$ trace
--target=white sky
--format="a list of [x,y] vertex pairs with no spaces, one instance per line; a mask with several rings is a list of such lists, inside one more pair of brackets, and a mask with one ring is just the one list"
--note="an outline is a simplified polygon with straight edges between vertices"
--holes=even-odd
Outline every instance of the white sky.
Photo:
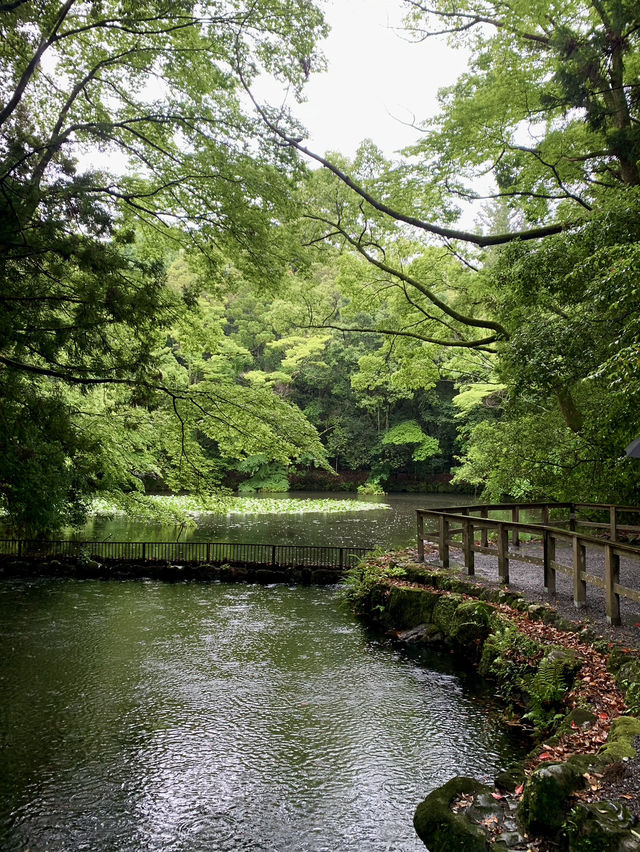
[[310,131],[309,146],[321,153],[331,149],[352,156],[362,139],[369,137],[388,155],[415,140],[420,132],[407,126],[407,122],[420,121],[436,112],[438,88],[452,83],[465,68],[466,54],[448,47],[444,39],[434,39],[412,44],[393,27],[399,27],[403,9],[401,0],[326,0],[325,14],[332,31],[322,47],[328,62],[328,72],[311,77],[306,87],[307,103],[295,106],[295,113]]

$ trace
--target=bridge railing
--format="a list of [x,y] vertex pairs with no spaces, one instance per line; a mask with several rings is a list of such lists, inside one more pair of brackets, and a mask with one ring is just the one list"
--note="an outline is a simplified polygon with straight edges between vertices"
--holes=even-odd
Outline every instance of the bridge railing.
[[[509,585],[509,560],[542,566],[544,589],[554,595],[556,588],[556,571],[572,577],[575,608],[584,608],[588,584],[604,590],[607,621],[613,625],[620,625],[620,597],[640,603],[640,589],[620,584],[620,559],[640,563],[640,547],[618,541],[621,532],[640,534],[640,526],[621,522],[640,513],[640,507],[579,503],[513,503],[460,506],[417,511],[418,559],[424,561],[424,541],[438,543],[440,567],[450,567],[449,547],[462,549],[465,568],[470,576],[475,573],[474,554],[480,553],[497,556],[498,580]],[[600,577],[587,571],[587,548],[604,552],[604,576]],[[556,550],[559,544],[571,549],[571,566],[557,560]],[[522,536],[529,538],[529,544],[538,543],[538,553],[531,547],[520,550]],[[583,527],[600,531],[602,538],[579,531]],[[425,530],[425,522],[431,522],[431,529]],[[598,515],[606,514],[606,520],[598,520]],[[509,550],[509,538],[513,546],[516,550]]]
[[329,568],[340,570],[349,568],[368,552],[369,548],[361,547],[235,543],[231,542],[161,542],[41,540],[0,539],[0,555],[22,558],[82,558],[106,561],[130,562],[182,562],[186,563],[260,565],[280,567],[291,567]]

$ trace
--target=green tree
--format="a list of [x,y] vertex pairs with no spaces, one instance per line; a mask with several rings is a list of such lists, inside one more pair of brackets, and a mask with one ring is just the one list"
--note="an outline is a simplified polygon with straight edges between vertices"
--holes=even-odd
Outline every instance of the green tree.
[[[288,130],[285,117],[262,110],[263,119],[277,137],[325,167],[305,201],[310,244],[325,242],[350,254],[353,267],[365,261],[371,271],[355,277],[362,292],[375,288],[388,307],[372,328],[359,321],[349,326],[413,343],[413,358],[435,364],[443,377],[455,379],[481,400],[494,398],[494,383],[501,387],[499,408],[481,405],[470,410],[460,433],[466,450],[461,475],[474,483],[491,481],[489,464],[472,463],[478,452],[502,472],[490,485],[494,497],[507,491],[552,496],[576,489],[573,496],[634,495],[622,449],[640,430],[637,414],[638,284],[637,186],[640,181],[640,119],[638,89],[640,62],[640,11],[631,0],[587,0],[496,3],[486,0],[460,2],[407,0],[407,31],[419,42],[439,35],[464,44],[472,51],[469,70],[440,95],[440,114],[422,125],[423,134],[398,163],[386,163],[366,142],[353,162],[311,151]],[[478,200],[477,177],[490,174],[494,184],[484,197],[500,204],[488,227],[468,231],[455,225],[459,201]],[[562,468],[534,426],[536,419],[556,435],[555,446],[569,448]],[[529,459],[526,471],[514,459]]]
[[[174,449],[162,451],[154,466],[173,470],[172,483],[193,485],[203,459],[198,435],[216,442],[222,455],[236,456],[265,451],[282,459],[300,451],[321,452],[316,438],[300,416],[267,392],[253,392],[218,366],[230,353],[199,351],[182,336],[180,353],[165,346],[196,302],[198,288],[167,287],[164,262],[169,246],[182,243],[201,249],[200,275],[212,292],[241,281],[276,280],[285,270],[273,221],[285,215],[296,160],[280,146],[271,145],[242,107],[236,65],[243,62],[245,78],[272,73],[298,91],[310,68],[317,65],[313,42],[323,30],[321,15],[310,1],[262,0],[258,2],[95,2],[37,0],[4,5],[0,19],[0,294],[0,393],[2,397],[0,493],[13,521],[42,530],[79,517],[85,497],[103,483],[112,488],[130,487],[133,468],[121,447],[134,447],[137,417],[124,412],[142,406],[153,412],[157,429],[171,423]],[[141,467],[151,468],[148,430]],[[102,413],[95,399],[104,388]],[[123,464],[107,459],[106,446]]]

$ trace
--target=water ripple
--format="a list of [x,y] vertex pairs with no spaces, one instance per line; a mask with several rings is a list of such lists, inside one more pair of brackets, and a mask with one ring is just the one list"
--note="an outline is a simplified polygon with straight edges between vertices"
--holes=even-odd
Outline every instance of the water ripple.
[[473,695],[441,659],[429,668],[370,638],[337,604],[331,590],[278,587],[45,581],[30,584],[13,581],[0,586],[0,685],[4,691],[0,720],[0,845],[3,850],[48,849],[56,852],[107,849],[117,852],[223,852],[227,850],[325,852],[417,852],[424,849],[411,828],[413,808],[427,792],[454,774],[487,775],[511,759],[514,747],[496,725],[495,710]]

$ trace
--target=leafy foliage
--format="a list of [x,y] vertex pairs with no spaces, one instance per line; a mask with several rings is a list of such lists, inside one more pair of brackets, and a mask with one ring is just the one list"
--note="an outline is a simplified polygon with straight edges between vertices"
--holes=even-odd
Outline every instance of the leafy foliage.
[[[36,532],[80,519],[87,496],[95,490],[139,490],[142,476],[161,476],[173,488],[214,488],[221,476],[220,457],[242,458],[261,451],[284,463],[301,452],[323,457],[315,432],[298,413],[268,390],[250,390],[230,368],[243,354],[226,346],[221,328],[197,299],[204,280],[210,293],[230,282],[275,280],[284,272],[273,221],[285,215],[295,159],[263,138],[241,102],[238,61],[250,77],[265,72],[277,74],[297,91],[316,60],[313,41],[323,32],[322,16],[311,2],[206,3],[110,2],[83,4],[47,1],[11,4],[2,13],[0,102],[0,391],[3,400],[1,494],[12,521]],[[180,244],[202,249],[195,276],[183,264],[168,287],[165,260]],[[112,165],[111,173],[88,166],[88,155],[98,149]]]

